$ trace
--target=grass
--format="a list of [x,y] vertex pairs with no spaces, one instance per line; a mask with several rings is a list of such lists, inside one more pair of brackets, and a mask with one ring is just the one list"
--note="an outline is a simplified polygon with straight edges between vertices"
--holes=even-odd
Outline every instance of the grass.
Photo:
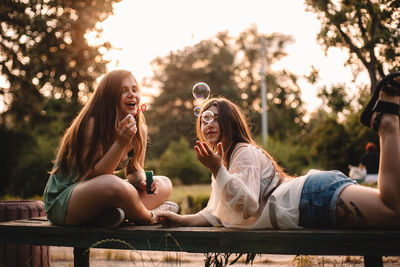
[[190,195],[194,196],[194,197],[206,195],[210,195],[211,189],[211,185],[209,184],[197,184],[193,185],[174,185],[172,193],[168,200],[170,200],[175,202],[179,202],[185,199]]
[[176,203],[180,206],[180,214],[184,214],[193,213],[193,212],[189,206],[188,199],[189,195],[190,196],[194,199],[198,199],[205,196],[209,197],[211,190],[211,185],[209,184],[197,184],[193,185],[174,185],[172,193],[168,200],[172,201]]

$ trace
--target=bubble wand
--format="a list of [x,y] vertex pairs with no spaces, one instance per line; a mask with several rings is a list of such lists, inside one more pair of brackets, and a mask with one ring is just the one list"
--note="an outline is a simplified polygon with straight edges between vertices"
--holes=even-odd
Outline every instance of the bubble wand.
[[132,122],[132,118],[136,116],[140,111],[144,112],[147,108],[148,107],[144,104],[143,103],[134,115],[130,114],[128,114],[129,118],[127,123],[131,123]]

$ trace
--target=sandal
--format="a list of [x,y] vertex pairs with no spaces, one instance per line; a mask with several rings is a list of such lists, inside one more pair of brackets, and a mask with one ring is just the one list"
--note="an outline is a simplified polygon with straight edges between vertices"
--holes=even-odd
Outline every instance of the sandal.
[[360,120],[362,124],[368,127],[371,127],[371,121],[373,113],[377,111],[377,115],[374,120],[372,128],[376,131],[378,130],[380,123],[383,114],[390,114],[399,115],[399,105],[394,103],[379,100],[379,94],[381,90],[385,92],[390,95],[395,95],[400,96],[400,82],[393,79],[400,77],[400,71],[389,74],[385,77],[379,82],[377,87],[375,90],[371,99],[362,113]]

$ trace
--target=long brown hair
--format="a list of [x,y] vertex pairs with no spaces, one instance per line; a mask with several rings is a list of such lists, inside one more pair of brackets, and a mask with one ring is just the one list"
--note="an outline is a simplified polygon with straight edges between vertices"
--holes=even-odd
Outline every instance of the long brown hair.
[[[119,119],[118,117],[122,92],[122,80],[128,77],[132,77],[136,81],[132,73],[126,70],[115,70],[110,72],[103,77],[93,95],[73,121],[71,125],[66,131],[60,143],[55,161],[56,166],[51,173],[54,173],[60,170],[67,174],[72,174],[76,176],[75,180],[82,180],[87,179],[89,174],[93,169],[95,165],[108,150],[116,139],[116,128]],[[146,126],[145,119],[142,112],[138,112],[135,117],[137,124],[137,132],[133,139],[134,153],[132,160],[133,167],[138,170],[141,168],[139,164],[139,157],[143,150],[147,140],[144,140]],[[85,140],[87,136],[88,123],[92,117],[94,121],[94,126],[90,140]],[[88,152],[84,158],[85,145],[88,145]]]
[[[227,99],[222,97],[212,98],[204,103],[201,109],[200,114],[212,106],[215,106],[218,110],[218,120],[220,131],[221,141],[224,149],[223,164],[228,168],[233,150],[238,143],[247,143],[255,146],[262,150],[262,151],[272,162],[276,172],[277,172],[282,180],[285,177],[290,177],[290,175],[286,174],[283,169],[266,150],[256,144],[253,138],[246,119],[245,117],[236,104]],[[201,132],[201,122],[202,124],[201,116],[198,116],[196,123],[196,133],[200,141],[204,142],[205,140]],[[213,147],[214,151],[217,148]]]

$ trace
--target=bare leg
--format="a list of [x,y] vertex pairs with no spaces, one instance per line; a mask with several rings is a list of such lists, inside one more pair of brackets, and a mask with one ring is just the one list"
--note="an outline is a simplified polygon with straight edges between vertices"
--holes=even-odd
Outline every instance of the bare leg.
[[172,186],[171,182],[168,177],[162,176],[154,176],[154,180],[157,181],[158,185],[158,189],[156,193],[154,194],[148,194],[144,191],[141,191],[139,194],[141,200],[146,208],[150,210],[156,208],[166,201],[170,195],[172,191]]
[[338,199],[337,206],[337,225],[344,227],[369,228],[373,227],[386,228],[400,228],[400,214],[390,208],[385,204],[380,196],[380,193],[378,189],[357,185],[350,185],[344,189]]
[[143,203],[140,199],[137,191],[132,185],[113,175],[102,175],[83,182],[80,182],[73,191],[71,196],[65,221],[65,224],[70,225],[80,225],[87,222],[102,211],[105,207],[119,207],[123,209],[127,218],[135,222],[146,223],[151,219],[151,212],[147,210]]
[[[384,114],[379,127],[380,145],[381,151],[378,184],[378,189],[374,189],[365,187],[352,185],[344,189],[338,199],[337,214],[338,225],[354,227],[391,227],[400,228],[400,133],[399,116],[388,114]],[[381,90],[379,99],[399,104],[400,100],[400,96],[390,96]],[[374,114],[372,121],[376,115]]]
[[[378,178],[378,185],[382,200],[391,208],[400,213],[400,138],[399,117],[395,115],[384,114],[379,128],[380,144],[381,149],[380,158],[380,164]],[[381,92],[380,98],[386,101],[399,104],[400,97],[396,96],[388,96],[385,92]]]

